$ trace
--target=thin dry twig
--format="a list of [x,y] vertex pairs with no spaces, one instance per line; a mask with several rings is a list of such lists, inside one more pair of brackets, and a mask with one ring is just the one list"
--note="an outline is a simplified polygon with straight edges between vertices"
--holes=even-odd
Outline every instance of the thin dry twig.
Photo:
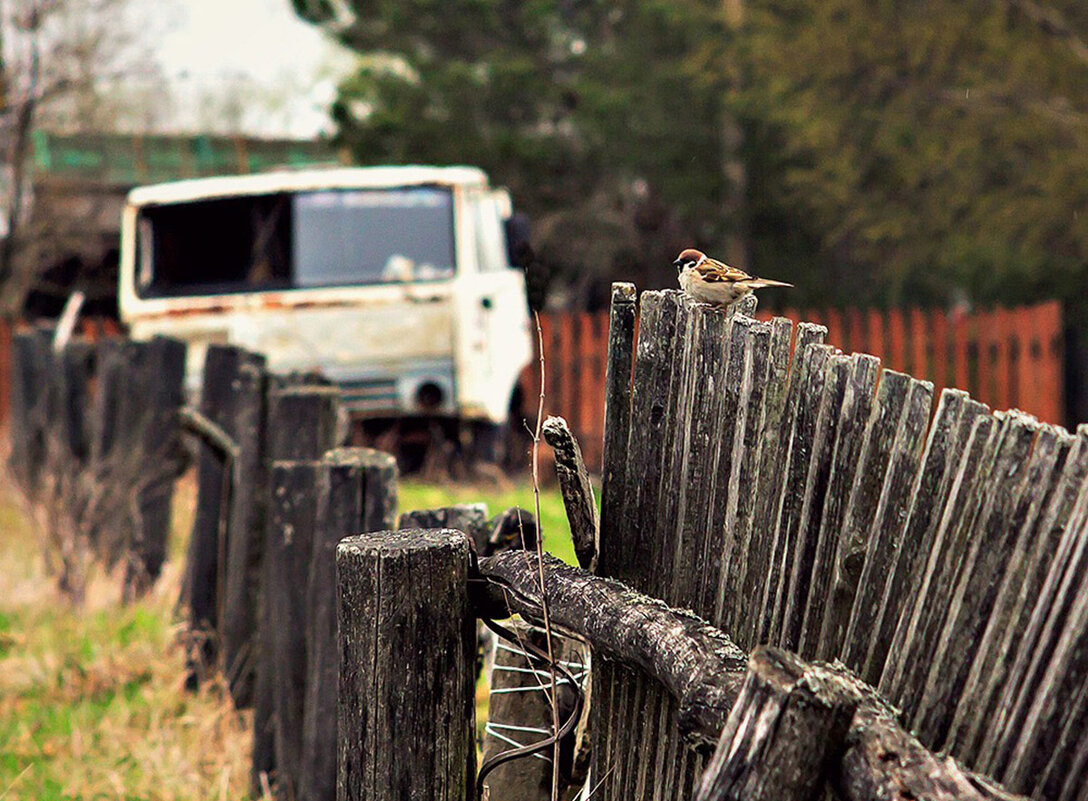
[[[550,622],[549,606],[545,590],[544,577],[543,534],[541,526],[541,511],[539,477],[539,448],[542,432],[545,392],[545,357],[541,324],[538,311],[534,310],[533,315],[536,332],[539,357],[540,386],[535,428],[533,432],[532,447],[532,478],[538,533],[536,540],[537,569],[542,601],[542,619],[549,662],[554,665],[553,640]],[[549,671],[551,692],[549,698],[551,709],[553,731],[558,733],[560,726],[556,678],[554,669]],[[558,801],[559,785],[560,743],[557,737],[553,747],[551,797],[551,801]]]

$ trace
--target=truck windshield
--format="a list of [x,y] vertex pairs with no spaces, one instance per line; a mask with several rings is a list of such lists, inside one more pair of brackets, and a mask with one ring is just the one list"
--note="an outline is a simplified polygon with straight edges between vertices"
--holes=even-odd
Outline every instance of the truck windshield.
[[144,207],[140,213],[137,238],[137,289],[144,297],[179,296],[282,289],[328,287],[436,280],[452,277],[454,269],[453,209],[451,191],[436,186],[387,189],[344,189],[224,198]]

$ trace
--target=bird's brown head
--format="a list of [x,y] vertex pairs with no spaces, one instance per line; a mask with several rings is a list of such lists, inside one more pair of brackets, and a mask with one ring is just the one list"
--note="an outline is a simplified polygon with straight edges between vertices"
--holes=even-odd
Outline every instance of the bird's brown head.
[[673,263],[680,273],[686,268],[696,266],[707,258],[705,254],[695,249],[689,248],[682,251]]

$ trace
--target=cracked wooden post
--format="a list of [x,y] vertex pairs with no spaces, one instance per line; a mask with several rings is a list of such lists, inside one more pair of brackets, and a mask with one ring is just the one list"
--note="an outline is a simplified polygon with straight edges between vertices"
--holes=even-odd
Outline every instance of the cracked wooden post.
[[448,529],[411,529],[360,534],[341,541],[336,554],[340,665],[339,677],[337,801],[468,801],[472,798],[475,769],[474,715],[475,621],[468,599],[469,543],[465,533]]
[[[337,784],[337,688],[340,660],[337,644],[336,549],[340,540],[351,535],[393,529],[396,501],[396,465],[392,456],[378,451],[362,448],[338,448],[328,452],[322,462],[317,492],[317,518],[309,564],[306,619],[307,641],[307,672],[301,759],[299,768],[298,797],[301,801],[327,801],[334,796]],[[426,581],[437,581],[439,577],[425,572],[414,578],[414,603],[429,603]],[[412,658],[404,658],[404,664],[389,661],[387,679],[395,687],[411,669]],[[445,651],[440,640],[424,638],[400,644],[402,648]],[[389,753],[386,758],[411,763],[407,753]],[[392,773],[377,778],[388,785]]]
[[[266,493],[267,513],[258,615],[259,650],[254,701],[254,739],[251,774],[254,797],[261,794],[262,780],[274,774],[278,797],[295,798],[302,747],[303,711],[307,665],[307,585],[316,515],[316,487],[324,453],[335,446],[340,392],[336,387],[303,383],[268,388],[268,420],[264,433],[264,450],[270,466]],[[284,379],[273,377],[270,384]]]
[[694,796],[696,801],[761,801],[809,801],[825,781],[827,761],[838,756],[844,748],[844,740],[861,697],[846,678],[829,668],[806,664],[788,652],[778,649],[761,647],[750,656],[747,676]]

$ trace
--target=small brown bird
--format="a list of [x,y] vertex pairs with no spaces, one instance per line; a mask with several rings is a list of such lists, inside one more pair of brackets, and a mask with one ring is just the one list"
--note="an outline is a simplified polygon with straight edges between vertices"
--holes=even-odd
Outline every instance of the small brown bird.
[[677,268],[680,286],[687,295],[698,301],[717,306],[728,307],[757,289],[765,287],[792,287],[789,283],[756,277],[718,261],[695,249],[684,249],[673,263]]

